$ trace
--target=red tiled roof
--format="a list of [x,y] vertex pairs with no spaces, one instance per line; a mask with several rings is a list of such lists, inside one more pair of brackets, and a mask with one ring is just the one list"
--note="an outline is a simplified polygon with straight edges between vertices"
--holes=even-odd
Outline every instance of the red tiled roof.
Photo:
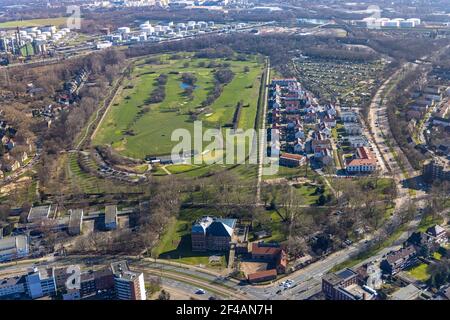
[[248,275],[248,280],[251,281],[252,281],[268,277],[275,277],[277,276],[277,272],[276,269],[271,269],[269,270],[259,271]]
[[284,153],[279,157],[282,158],[293,160],[303,160],[305,157],[301,155],[296,154]]
[[374,159],[374,157],[371,151],[365,147],[358,147],[357,150],[358,155],[360,159]]
[[256,254],[261,255],[263,254],[268,255],[276,255],[280,252],[281,248],[277,247],[263,246],[259,246],[259,244],[257,243],[253,243],[252,246],[252,254]]
[[347,166],[361,166],[376,165],[376,160],[372,159],[351,159],[351,160],[347,162]]

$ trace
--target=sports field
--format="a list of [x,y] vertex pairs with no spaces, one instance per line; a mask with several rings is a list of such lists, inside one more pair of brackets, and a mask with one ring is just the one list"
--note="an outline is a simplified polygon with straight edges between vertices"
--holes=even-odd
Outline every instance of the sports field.
[[[254,127],[261,76],[265,64],[256,56],[248,56],[246,61],[240,61],[232,59],[213,59],[195,58],[192,53],[176,54],[183,57],[175,59],[169,54],[156,56],[160,61],[155,63],[155,57],[150,61],[146,58],[136,62],[130,76],[122,85],[121,91],[113,102],[93,139],[95,145],[109,144],[122,155],[141,159],[148,155],[156,156],[170,154],[172,148],[179,142],[171,141],[172,132],[176,129],[183,128],[193,132],[193,123],[192,112],[197,114],[197,120],[203,121],[203,128],[222,128],[226,125],[232,124],[237,104],[242,100],[242,106],[237,128],[247,129]],[[221,95],[209,106],[202,108],[201,104],[214,87],[214,73],[219,69],[224,68],[224,64],[235,73],[232,81],[224,86]],[[152,103],[148,101],[152,93],[157,86],[156,79],[162,74],[167,75],[167,82],[165,86],[165,97],[162,102]],[[190,98],[185,91],[185,85],[181,78],[183,73],[193,74],[197,78]],[[215,67],[208,66],[211,61],[223,66]]]
[[25,20],[21,20],[9,21],[0,23],[0,28],[7,28],[26,27],[37,26],[54,25],[58,26],[65,25],[67,20],[67,18],[63,17],[58,17],[60,18],[37,19]]

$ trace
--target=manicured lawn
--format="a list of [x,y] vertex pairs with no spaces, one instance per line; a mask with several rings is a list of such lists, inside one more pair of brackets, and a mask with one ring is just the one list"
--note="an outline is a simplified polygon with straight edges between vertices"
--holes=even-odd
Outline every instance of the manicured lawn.
[[304,201],[304,204],[311,204],[309,205],[315,204],[320,195],[321,194],[315,194],[316,188],[316,186],[315,186],[303,184],[300,186],[295,186],[295,188],[297,192]]
[[283,166],[279,166],[278,171],[276,174],[272,175],[264,175],[263,178],[264,179],[268,180],[269,179],[284,178],[295,177],[305,177],[305,173],[307,178],[312,178],[317,177],[317,175],[310,167],[306,167],[306,166],[307,165],[295,168],[291,168]]
[[424,263],[421,264],[407,271],[407,273],[416,279],[420,281],[426,281],[429,279],[430,275],[428,271],[428,265]]
[[22,27],[37,26],[54,25],[58,26],[65,25],[67,22],[67,18],[63,17],[58,18],[39,19],[23,20],[19,20],[4,22],[0,23],[0,28],[9,28]]
[[[122,155],[141,159],[148,155],[162,155],[169,154],[174,146],[180,143],[178,137],[174,137],[175,141],[171,141],[171,136],[175,129],[185,129],[192,134],[193,130],[193,122],[188,112],[198,111],[201,103],[205,100],[209,91],[214,87],[214,68],[200,67],[199,63],[204,61],[207,65],[211,60],[193,58],[191,53],[184,53],[185,59],[171,60],[169,55],[160,55],[161,63],[157,64],[147,64],[144,59],[136,64],[130,78],[124,83],[122,92],[113,103],[99,130],[94,138],[94,145],[110,144]],[[202,120],[205,128],[216,128],[231,123],[238,102],[243,101],[243,106],[238,127],[244,129],[253,128],[256,116],[260,79],[263,67],[256,56],[249,56],[247,61],[242,61],[214,59],[219,63],[230,63],[230,68],[235,74],[233,80],[228,84],[224,86],[222,93],[218,99],[212,103],[208,110],[199,115],[198,120]],[[155,87],[155,79],[161,74],[165,74],[169,77],[165,88],[166,98],[160,103],[151,103],[147,101]],[[191,99],[184,94],[181,78],[181,73],[193,73],[197,79]],[[189,67],[184,67],[184,62],[189,62]],[[249,68],[249,72],[244,72],[245,67]]]

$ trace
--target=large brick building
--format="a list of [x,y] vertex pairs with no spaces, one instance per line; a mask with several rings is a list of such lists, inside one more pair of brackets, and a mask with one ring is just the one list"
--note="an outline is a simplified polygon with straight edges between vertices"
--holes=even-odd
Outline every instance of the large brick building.
[[359,278],[358,273],[348,268],[338,272],[325,275],[322,279],[322,291],[327,299],[332,300],[371,300],[376,299],[376,292],[363,284]]
[[199,219],[192,227],[191,234],[192,251],[224,251],[229,250],[236,225],[236,219],[228,219],[206,216]]

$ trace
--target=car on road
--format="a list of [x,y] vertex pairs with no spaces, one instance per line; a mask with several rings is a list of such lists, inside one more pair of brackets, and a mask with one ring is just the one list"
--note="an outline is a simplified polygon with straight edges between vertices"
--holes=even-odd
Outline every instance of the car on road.
[[197,290],[196,288],[195,294],[200,295],[202,295],[206,293],[206,291],[202,289],[198,288]]

